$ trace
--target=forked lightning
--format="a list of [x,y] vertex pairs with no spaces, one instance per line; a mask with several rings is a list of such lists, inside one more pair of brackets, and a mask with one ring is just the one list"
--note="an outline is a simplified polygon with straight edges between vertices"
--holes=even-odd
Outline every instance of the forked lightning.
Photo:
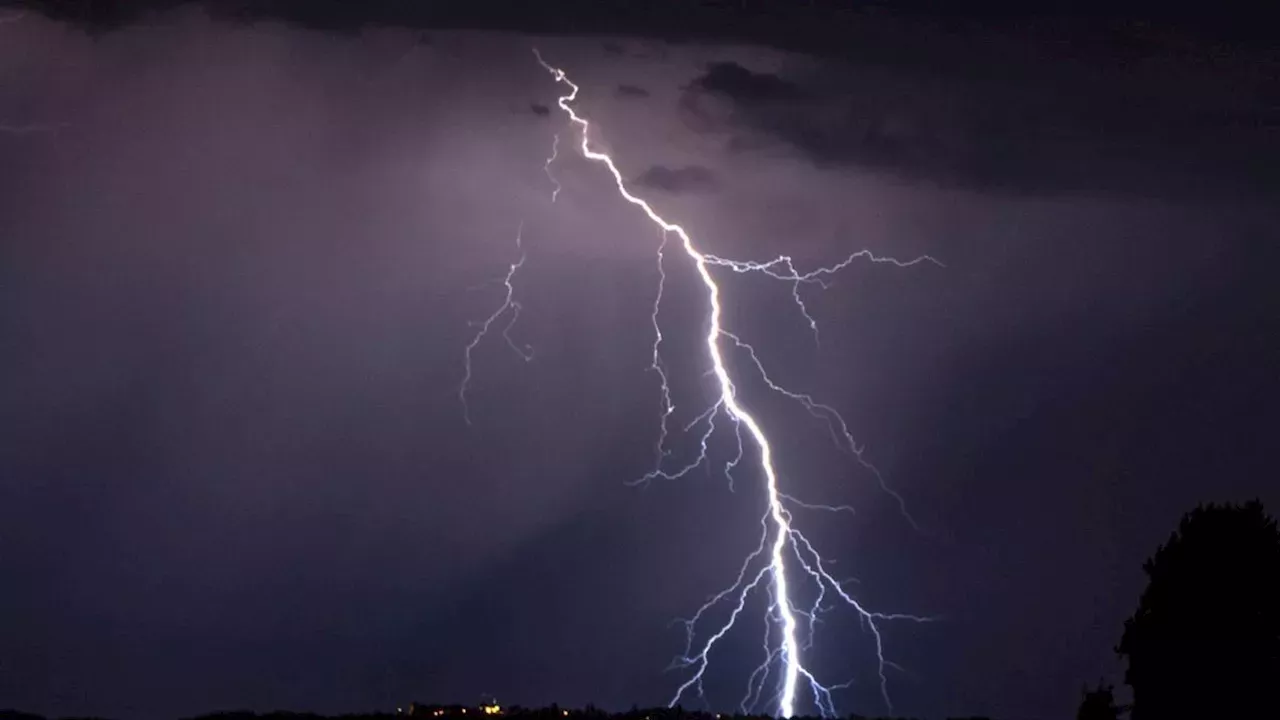
[[[714,649],[738,622],[754,590],[768,594],[762,661],[749,676],[740,708],[750,712],[768,697],[777,715],[794,716],[804,688],[817,711],[826,716],[837,715],[832,693],[848,684],[824,685],[806,664],[804,653],[812,644],[819,614],[828,598],[851,607],[872,635],[877,658],[880,693],[891,709],[885,669],[894,665],[885,658],[880,623],[893,620],[928,621],[928,617],[868,610],[831,575],[821,555],[794,524],[791,508],[852,513],[853,507],[804,503],[781,489],[772,447],[762,424],[739,402],[735,380],[726,366],[726,352],[740,352],[767,387],[799,403],[805,410],[827,424],[834,440],[875,476],[881,488],[893,496],[910,522],[901,498],[887,486],[878,470],[866,460],[840,413],[806,394],[785,389],[768,375],[753,346],[723,327],[721,289],[711,271],[716,267],[739,273],[758,273],[791,284],[794,301],[817,341],[818,325],[801,298],[801,285],[825,286],[828,278],[858,260],[907,267],[922,263],[941,264],[927,255],[906,262],[860,250],[836,265],[800,273],[791,257],[782,256],[766,262],[732,260],[701,251],[683,227],[660,216],[647,201],[631,193],[611,155],[595,149],[590,142],[590,123],[572,107],[580,91],[563,70],[547,63],[535,48],[537,62],[568,90],[556,103],[581,134],[581,155],[607,169],[621,198],[640,209],[662,235],[657,252],[659,282],[651,316],[655,337],[650,365],[660,380],[662,411],[655,468],[635,482],[678,478],[707,462],[708,443],[718,428],[715,420],[720,417],[733,424],[738,452],[723,468],[728,479],[747,454],[742,429],[758,455],[756,464],[763,478],[767,510],[762,514],[759,544],[744,560],[732,585],[713,596],[686,621],[686,647],[674,664],[690,672],[669,701],[674,706],[691,693],[703,696],[703,682]],[[684,427],[685,432],[702,425],[698,457],[674,469],[664,468],[669,419],[675,410],[660,350],[663,338],[659,314],[666,277],[663,264],[672,234],[701,280],[707,300],[705,348],[718,392],[709,407]],[[466,350],[466,373],[460,393],[465,406],[465,391],[471,376],[470,353],[501,314],[511,309],[510,325],[517,318],[520,305],[512,301],[511,280],[523,262],[523,253],[506,275],[507,301],[485,322]],[[706,614],[726,603],[729,617],[699,641]],[[812,583],[815,599],[807,607],[796,604],[793,583]],[[553,202],[561,188],[549,169],[560,151],[558,134],[544,168],[554,185]],[[776,672],[776,694],[766,695],[765,685]]]

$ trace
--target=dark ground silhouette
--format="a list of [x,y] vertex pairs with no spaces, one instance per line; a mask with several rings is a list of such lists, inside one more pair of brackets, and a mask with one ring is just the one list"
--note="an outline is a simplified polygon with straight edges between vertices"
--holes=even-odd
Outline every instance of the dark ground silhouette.
[[1113,686],[1101,682],[1095,689],[1084,689],[1081,704],[1077,713],[1077,720],[1117,720],[1129,709],[1124,706],[1117,704],[1113,690]]
[[[1112,687],[1101,680],[1095,688],[1084,688],[1076,720],[1117,720],[1128,712],[1133,720],[1173,720],[1209,718],[1244,720],[1280,718],[1280,695],[1273,690],[1280,676],[1280,530],[1258,500],[1241,505],[1202,505],[1184,515],[1176,531],[1143,566],[1150,581],[1133,616],[1126,621],[1117,653],[1129,661],[1124,680],[1131,686],[1134,702],[1127,706],[1117,702]],[[766,720],[770,715],[721,714],[672,708],[635,709],[614,714],[591,707],[573,710],[555,705],[539,708],[421,704],[414,701],[392,712],[323,716],[309,713],[230,711],[197,716],[185,720],[401,720],[408,717],[438,720],[697,720]],[[43,716],[13,711],[0,711],[0,720],[47,720]],[[851,720],[870,720],[857,714],[846,716]],[[986,720],[982,718],[950,718],[954,720]]]
[[[413,703],[394,713],[362,713],[328,716],[309,713],[232,711],[215,713],[185,718],[181,720],[403,720],[408,717],[444,720],[472,720],[476,718],[501,718],[505,720],[774,720],[772,715],[721,714],[664,707],[644,709],[637,708],[621,713],[610,713],[595,708],[575,709],[561,708],[555,705],[542,708],[505,707],[497,712],[486,713],[483,706],[441,705],[428,705]],[[12,711],[0,711],[0,720],[50,720],[42,716]],[[848,720],[891,720],[889,717],[847,715]],[[983,717],[955,717],[947,720],[990,720]],[[86,718],[62,718],[59,720],[102,720]],[[795,720],[810,720],[810,716],[795,716]]]
[[1163,720],[1167,718],[1280,718],[1280,696],[1274,689],[1280,674],[1280,536],[1275,519],[1268,516],[1259,501],[1241,505],[1202,505],[1184,516],[1178,528],[1143,566],[1150,581],[1133,616],[1127,621],[1117,652],[1129,662],[1124,678],[1133,690],[1132,720]]

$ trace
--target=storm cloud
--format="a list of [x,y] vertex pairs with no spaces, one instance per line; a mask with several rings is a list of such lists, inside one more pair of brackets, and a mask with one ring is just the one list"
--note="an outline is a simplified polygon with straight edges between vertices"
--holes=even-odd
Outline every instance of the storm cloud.
[[[771,16],[727,23],[701,2],[668,16],[644,2],[511,3],[505,16],[484,3],[272,2],[39,3],[0,26],[0,162],[0,578],[0,696],[0,705],[60,715],[166,720],[229,707],[340,712],[394,707],[406,701],[595,704],[610,709],[667,703],[676,677],[665,669],[686,638],[676,624],[728,583],[758,541],[761,478],[740,462],[732,493],[722,471],[737,451],[731,434],[716,439],[712,463],[677,481],[630,486],[659,460],[663,388],[653,368],[655,311],[672,398],[668,461],[692,459],[700,435],[678,431],[706,410],[706,292],[696,268],[658,231],[580,151],[581,136],[554,103],[564,88],[531,58],[534,46],[582,86],[578,107],[625,177],[710,254],[758,261],[785,255],[805,272],[861,251],[942,260],[906,268],[854,262],[824,286],[780,283],[715,267],[726,328],[754,346],[771,379],[834,406],[925,531],[916,532],[881,488],[803,407],[769,389],[737,349],[741,396],[773,438],[781,480],[807,502],[853,503],[858,514],[803,513],[807,529],[876,608],[940,615],[941,622],[889,631],[890,687],[904,716],[1067,717],[1084,682],[1113,667],[1115,638],[1140,589],[1141,563],[1183,510],[1200,500],[1259,496],[1280,504],[1271,466],[1280,392],[1277,305],[1280,223],[1269,189],[1268,69],[1206,68],[1161,57],[1116,70],[1094,54],[1052,62],[919,29],[837,18],[802,37]],[[842,709],[880,714],[872,645],[856,617],[830,612],[810,654],[825,677],[860,679],[839,697]],[[495,333],[475,347],[468,426],[459,403],[464,348],[504,297],[503,277],[523,257],[511,289],[522,310],[510,337],[536,351],[527,363]],[[759,614],[744,635],[727,636],[707,681],[714,707],[735,707],[759,651]],[[1180,183],[1242,190],[1183,202]],[[619,86],[644,87],[645,101],[620,95]],[[1263,163],[1246,172],[1232,151]]]
[[670,167],[655,165],[646,170],[634,179],[635,184],[669,193],[703,193],[713,190],[716,185],[715,175],[709,168],[695,165],[676,167]]
[[[1280,191],[1280,108],[1266,103],[1280,88],[1275,76],[1196,66],[1122,65],[1097,60],[1072,66],[1052,65],[1044,58],[1032,57],[1018,61],[1045,66],[1041,72],[995,73],[906,72],[834,62],[781,73],[755,71],[733,63],[715,62],[687,85],[683,106],[702,130],[732,133],[735,147],[758,148],[780,143],[822,167],[849,166],[940,186],[1031,196],[1084,195],[1166,196],[1188,198],[1274,195]],[[728,110],[707,109],[706,97],[724,101]]]
[[617,94],[622,97],[637,98],[646,98],[650,96],[650,92],[644,88],[636,85],[626,84],[620,84],[617,89]]

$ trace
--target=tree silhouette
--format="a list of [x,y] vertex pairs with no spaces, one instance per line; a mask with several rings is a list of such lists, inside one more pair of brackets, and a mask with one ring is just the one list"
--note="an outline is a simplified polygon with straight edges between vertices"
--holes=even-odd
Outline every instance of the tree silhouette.
[[1085,688],[1082,693],[1083,697],[1077,713],[1077,720],[1118,720],[1125,710],[1122,706],[1116,705],[1112,686],[1101,683],[1093,690]]
[[1117,653],[1129,661],[1124,680],[1133,690],[1132,720],[1164,720],[1176,718],[1222,718],[1227,719],[1280,718],[1280,695],[1274,691],[1280,675],[1280,530],[1258,500],[1242,505],[1202,505],[1184,516],[1177,530],[1143,566],[1149,581],[1134,615],[1127,620]]

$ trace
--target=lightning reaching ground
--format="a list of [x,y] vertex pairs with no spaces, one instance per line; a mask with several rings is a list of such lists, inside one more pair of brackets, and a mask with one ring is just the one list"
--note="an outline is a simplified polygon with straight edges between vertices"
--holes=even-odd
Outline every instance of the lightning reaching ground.
[[[845,588],[849,581],[838,581],[827,571],[827,562],[794,523],[792,509],[853,513],[852,506],[807,503],[782,490],[773,448],[762,424],[738,399],[737,382],[727,366],[726,353],[739,353],[768,388],[794,401],[827,425],[834,441],[852,455],[898,503],[905,518],[914,525],[900,496],[891,490],[878,470],[867,461],[840,413],[806,393],[792,391],[773,381],[752,346],[722,324],[722,292],[712,269],[726,269],[737,274],[756,273],[791,284],[793,300],[818,342],[818,326],[801,296],[801,286],[816,285],[825,289],[829,278],[858,260],[908,267],[923,263],[941,264],[927,255],[909,261],[877,256],[864,249],[835,265],[802,272],[788,255],[764,262],[732,260],[701,251],[684,227],[661,216],[648,202],[632,193],[611,156],[592,147],[590,122],[573,108],[580,89],[563,70],[547,63],[535,48],[536,61],[569,91],[556,101],[581,136],[580,153],[608,171],[621,198],[639,209],[654,225],[661,238],[656,252],[659,278],[652,314],[654,337],[650,366],[660,381],[662,413],[654,468],[635,483],[679,478],[708,462],[708,444],[718,429],[732,423],[738,453],[722,468],[733,489],[733,471],[747,458],[748,438],[763,480],[766,508],[760,520],[760,542],[741,565],[734,583],[713,596],[683,623],[686,633],[685,649],[672,665],[690,672],[669,701],[673,706],[692,693],[704,699],[703,682],[715,647],[736,626],[753,593],[764,592],[767,598],[762,662],[749,677],[741,708],[749,712],[768,697],[772,711],[786,718],[794,715],[805,694],[823,716],[837,715],[832,693],[849,683],[824,685],[805,662],[805,653],[812,645],[820,614],[828,610],[827,598],[851,608],[874,639],[881,695],[891,709],[885,668],[896,667],[885,656],[880,624],[900,620],[926,622],[932,618],[868,610]],[[675,409],[661,350],[663,336],[659,315],[666,278],[666,253],[673,238],[696,270],[707,295],[705,348],[717,391],[713,402],[682,429],[688,432],[699,426],[699,452],[693,460],[674,469],[665,467],[670,418]],[[509,329],[521,307],[512,298],[512,279],[524,262],[523,249],[518,261],[511,265],[505,279],[506,301],[483,323],[466,350],[466,374],[459,392],[466,413],[466,388],[471,377],[470,354],[497,320],[510,309]],[[553,203],[562,188],[550,170],[560,151],[558,133],[543,168],[554,186]],[[708,632],[704,628],[710,615],[723,605],[729,608],[728,618]],[[800,584],[811,584],[812,604],[799,604]],[[765,689],[770,677],[775,677],[776,691],[768,696]],[[526,359],[530,358],[507,337],[508,343]]]

